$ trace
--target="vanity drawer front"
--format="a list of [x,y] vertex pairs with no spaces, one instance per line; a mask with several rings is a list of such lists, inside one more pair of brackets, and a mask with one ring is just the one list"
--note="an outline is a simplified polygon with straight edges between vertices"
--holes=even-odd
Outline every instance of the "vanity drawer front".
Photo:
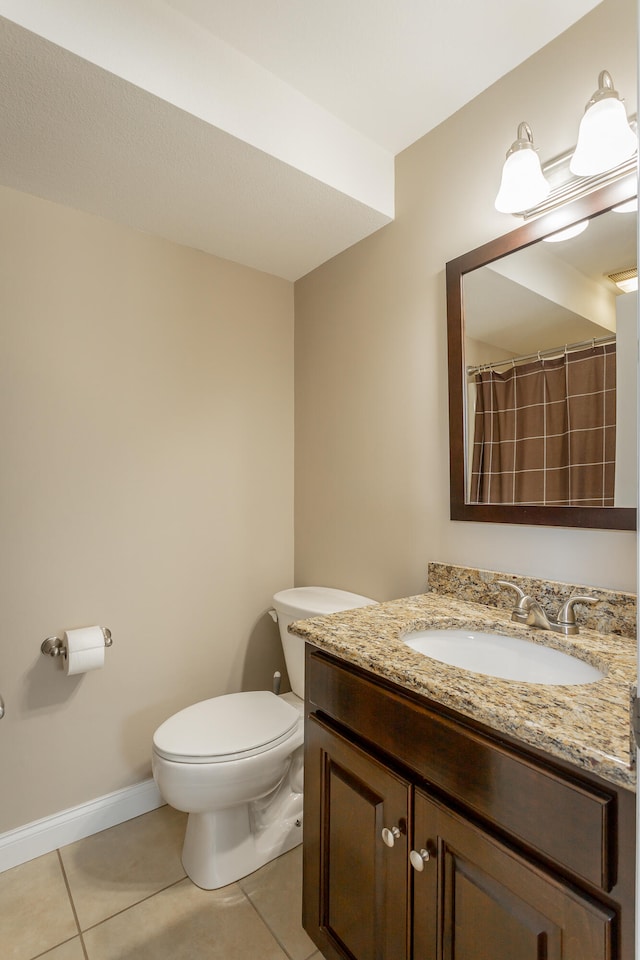
[[581,780],[578,773],[570,779],[543,763],[437,712],[434,704],[424,705],[369,680],[310,647],[307,651],[307,696],[311,710],[317,703],[322,711],[415,772],[488,823],[585,880],[609,892],[615,884],[617,803],[614,790],[609,793]]

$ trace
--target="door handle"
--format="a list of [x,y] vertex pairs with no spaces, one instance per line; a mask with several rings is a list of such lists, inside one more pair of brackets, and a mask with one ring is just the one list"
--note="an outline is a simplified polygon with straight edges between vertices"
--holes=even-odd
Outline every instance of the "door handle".
[[5,707],[4,702],[2,697],[0,695],[0,718],[1,720],[4,716],[5,712]]

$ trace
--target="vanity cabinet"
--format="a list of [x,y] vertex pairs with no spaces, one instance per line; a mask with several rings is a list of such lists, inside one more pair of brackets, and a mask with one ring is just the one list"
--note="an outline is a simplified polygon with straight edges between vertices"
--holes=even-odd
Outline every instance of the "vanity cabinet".
[[318,924],[325,936],[335,943],[337,951],[327,956],[374,960],[378,958],[402,958],[407,955],[408,839],[411,787],[408,781],[312,718],[304,734],[310,738],[305,748],[312,765],[310,778],[305,771],[305,790],[317,790],[314,823],[320,844]]
[[303,920],[306,930],[328,960],[632,960],[633,944],[634,798],[630,792],[541,756],[418,697],[313,648],[307,648],[307,713],[305,737],[305,807]]

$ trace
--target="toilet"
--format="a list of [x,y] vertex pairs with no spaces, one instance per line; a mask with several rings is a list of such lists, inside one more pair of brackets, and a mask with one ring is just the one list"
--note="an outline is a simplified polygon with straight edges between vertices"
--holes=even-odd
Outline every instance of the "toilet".
[[241,878],[302,842],[304,695],[304,641],[288,633],[289,624],[297,620],[374,604],[374,599],[327,587],[303,587],[284,590],[274,595],[272,615],[278,622],[292,692],[279,695],[266,690],[226,694],[193,704],[170,717],[154,732],[151,768],[160,792],[166,803],[189,814],[182,855],[183,867],[194,884],[205,889],[216,889]]

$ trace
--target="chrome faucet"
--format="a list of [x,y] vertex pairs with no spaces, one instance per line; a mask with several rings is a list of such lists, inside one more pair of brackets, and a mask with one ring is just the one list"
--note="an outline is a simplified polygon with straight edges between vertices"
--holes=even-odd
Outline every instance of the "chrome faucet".
[[517,595],[517,602],[512,611],[511,619],[529,626],[561,633],[566,636],[573,636],[579,634],[579,629],[575,616],[574,606],[579,603],[590,604],[595,604],[599,602],[596,598],[585,596],[577,596],[569,598],[561,607],[556,618],[548,617],[538,601],[526,594],[519,586],[512,582],[498,580],[497,583],[515,590]]

